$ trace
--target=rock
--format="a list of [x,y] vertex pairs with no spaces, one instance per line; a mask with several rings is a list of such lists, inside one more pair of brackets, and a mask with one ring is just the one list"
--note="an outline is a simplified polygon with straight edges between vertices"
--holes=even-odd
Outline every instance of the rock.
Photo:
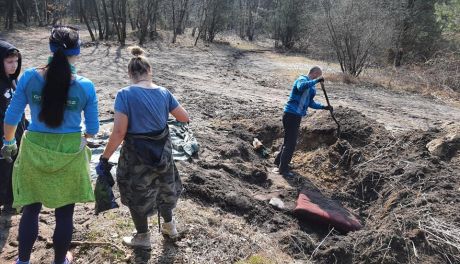
[[458,152],[460,148],[460,131],[451,131],[444,136],[433,140],[426,145],[427,148],[432,155],[437,156],[444,160],[449,160],[455,156]]
[[13,247],[18,247],[19,244],[18,241],[12,241],[8,244]]
[[253,142],[252,145],[253,143],[253,147],[256,151],[257,150],[263,147],[263,145],[258,138],[254,138]]
[[281,199],[277,198],[272,198],[269,203],[271,205],[275,207],[280,209],[284,209],[285,207],[284,203]]

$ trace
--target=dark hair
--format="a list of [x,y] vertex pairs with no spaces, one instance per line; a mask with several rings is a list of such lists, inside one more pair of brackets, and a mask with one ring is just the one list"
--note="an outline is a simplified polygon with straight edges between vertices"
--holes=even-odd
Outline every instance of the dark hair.
[[128,65],[128,71],[132,78],[136,79],[143,75],[148,73],[151,69],[151,66],[146,57],[142,55],[146,52],[143,49],[137,46],[133,46],[129,48],[129,49],[134,57],[132,58],[131,59]]
[[3,80],[12,86],[12,81],[17,79],[21,71],[21,67],[22,61],[21,53],[17,50],[16,49],[12,49],[7,52],[3,58],[4,59],[10,58],[13,57],[17,57],[18,59],[18,65],[16,70],[14,74],[7,76],[5,72],[3,60],[0,64],[0,79]]
[[5,57],[5,59],[8,58],[15,57],[19,58],[20,56],[20,54],[18,50],[13,49],[13,50],[8,51]]
[[320,67],[319,66],[315,66],[311,68],[309,72],[309,74],[311,74],[315,72],[322,71]]
[[74,28],[63,26],[52,28],[50,39],[50,46],[53,45],[57,47],[51,60],[47,66],[46,81],[42,92],[41,111],[39,114],[39,120],[43,122],[48,126],[52,128],[58,127],[62,124],[64,117],[64,113],[68,98],[68,93],[71,83],[72,78],[71,67],[67,57],[65,54],[65,50],[69,48],[73,48],[79,45],[79,38],[78,31]]

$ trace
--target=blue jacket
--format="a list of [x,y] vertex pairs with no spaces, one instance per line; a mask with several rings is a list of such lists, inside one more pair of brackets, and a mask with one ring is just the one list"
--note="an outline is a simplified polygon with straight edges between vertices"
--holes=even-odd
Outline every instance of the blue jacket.
[[11,125],[17,125],[21,118],[27,105],[29,105],[31,114],[31,121],[28,130],[36,132],[61,134],[62,133],[67,133],[82,132],[82,112],[84,112],[86,133],[92,135],[97,134],[99,129],[98,108],[98,103],[94,86],[92,82],[84,77],[78,76],[73,80],[68,93],[68,100],[66,109],[64,113],[64,120],[60,127],[54,128],[48,127],[45,123],[40,121],[38,117],[41,110],[41,96],[45,81],[43,77],[33,68],[25,71],[18,83],[17,87],[10,104],[6,112],[4,123]]
[[293,114],[299,116],[303,117],[307,115],[307,111],[308,107],[315,109],[323,109],[324,107],[323,105],[314,101],[314,98],[316,94],[316,90],[315,85],[319,82],[316,80],[310,80],[308,76],[302,74],[294,83],[289,99],[284,108],[284,112]]

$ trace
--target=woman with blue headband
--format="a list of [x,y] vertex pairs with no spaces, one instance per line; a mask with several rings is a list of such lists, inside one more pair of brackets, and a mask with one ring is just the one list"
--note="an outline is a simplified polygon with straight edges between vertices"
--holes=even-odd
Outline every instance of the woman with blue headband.
[[[15,264],[30,264],[31,251],[38,235],[38,224],[39,214],[42,207],[55,208],[56,225],[53,237],[54,264],[71,264],[72,256],[69,251],[73,229],[73,216],[75,203],[93,202],[94,198],[89,173],[90,152],[86,145],[85,139],[96,134],[99,128],[97,100],[95,89],[91,81],[76,74],[74,64],[80,52],[80,43],[78,30],[63,25],[52,29],[49,43],[52,54],[46,66],[41,68],[33,68],[26,70],[20,79],[14,96],[5,116],[3,146],[0,153],[6,159],[15,155],[18,151],[14,135],[25,109],[29,104],[31,115],[31,123],[23,137],[18,156],[13,168],[13,190],[14,200],[13,207],[18,208],[23,207],[23,212],[19,226],[19,257]],[[84,115],[85,130],[82,127],[82,111]]]

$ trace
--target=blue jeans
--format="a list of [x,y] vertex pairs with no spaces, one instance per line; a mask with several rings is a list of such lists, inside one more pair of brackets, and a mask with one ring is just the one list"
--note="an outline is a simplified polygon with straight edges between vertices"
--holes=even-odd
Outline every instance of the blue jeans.
[[280,151],[274,161],[275,165],[279,167],[280,173],[288,172],[289,168],[289,163],[291,162],[296,145],[301,121],[302,117],[300,116],[289,113],[284,113],[283,118],[284,137],[284,141]]

